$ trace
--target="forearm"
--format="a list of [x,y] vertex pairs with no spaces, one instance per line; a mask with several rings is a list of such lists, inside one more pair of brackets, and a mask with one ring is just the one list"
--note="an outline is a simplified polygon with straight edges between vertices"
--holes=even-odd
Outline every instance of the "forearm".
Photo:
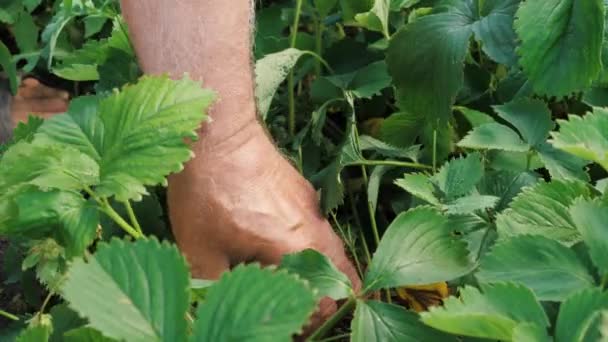
[[212,123],[206,125],[202,133],[202,141],[194,150],[200,149],[202,144],[225,140],[256,120],[256,113],[251,52],[251,36],[252,0],[177,0],[173,1],[161,0],[122,0],[122,8],[139,61],[144,71],[151,74],[169,73],[173,78],[180,78],[186,72],[193,78],[204,81],[204,86],[214,89],[218,94],[218,99],[211,111]]

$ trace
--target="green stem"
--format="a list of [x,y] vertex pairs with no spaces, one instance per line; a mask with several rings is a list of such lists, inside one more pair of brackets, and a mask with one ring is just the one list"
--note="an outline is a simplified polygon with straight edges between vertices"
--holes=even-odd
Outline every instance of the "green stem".
[[356,298],[350,297],[336,312],[336,313],[329,318],[325,323],[310,336],[309,341],[313,341],[318,340],[324,337],[343,317],[355,307],[356,303]]
[[346,166],[356,166],[360,165],[369,166],[390,166],[403,167],[417,169],[427,170],[431,170],[434,168],[431,166],[417,163],[409,162],[405,162],[394,160],[361,160],[348,163],[347,162]]
[[344,229],[337,219],[336,214],[332,211],[330,214],[337,228],[340,232],[346,242],[347,247],[351,255],[353,256],[358,273],[360,277],[363,277],[363,274],[361,266],[354,243],[354,240],[352,236],[352,231],[349,226],[348,234],[349,234],[347,239],[346,234]]
[[104,204],[101,208],[101,210],[117,223],[122,229],[134,238],[138,239],[143,237],[143,235],[125,221],[111,206],[106,200]]
[[[370,216],[370,221],[372,226],[372,230],[373,232],[376,245],[376,247],[378,246],[380,242],[380,238],[378,230],[377,223],[375,217],[375,211],[370,202],[368,197],[367,203],[368,211],[368,212]],[[369,182],[367,171],[364,165],[362,165],[361,168],[364,181],[365,185],[367,186]]]
[[364,253],[366,257],[368,268],[372,261],[372,257],[364,235],[362,230],[360,230],[360,239],[361,239],[364,251]]
[[37,318],[40,322],[40,319],[46,308],[50,300],[54,294],[54,292],[53,291],[49,291],[42,304],[40,309],[34,318]]
[[14,321],[18,321],[19,319],[19,317],[10,313],[7,312],[3,310],[0,310],[0,316],[2,316],[6,318]]
[[[323,42],[323,36],[324,26],[321,19],[316,15],[314,20],[315,30],[315,52],[318,56],[322,56]],[[322,66],[321,62],[318,58],[315,62],[315,73],[317,77],[321,76],[322,70]]]
[[526,159],[526,171],[530,171],[531,163],[533,155],[533,151],[529,151],[527,154]]
[[132,207],[130,202],[128,200],[123,202],[125,206],[130,220],[132,225],[135,229],[136,231],[142,235],[143,235],[143,232]]
[[349,333],[344,333],[346,334],[342,334],[327,338],[319,341],[320,342],[329,342],[341,340],[346,338],[350,337],[351,334]]
[[437,131],[435,128],[433,131],[433,142],[432,161],[432,166],[433,174],[435,174],[437,169]]
[[[288,81],[288,105],[289,109],[288,122],[288,127],[290,135],[293,138],[295,135],[295,123],[296,119],[295,112],[295,87],[294,74],[293,69],[289,72]],[[295,12],[294,20],[291,32],[290,47],[295,48],[297,41],[297,35],[300,19],[303,0],[297,0]]]

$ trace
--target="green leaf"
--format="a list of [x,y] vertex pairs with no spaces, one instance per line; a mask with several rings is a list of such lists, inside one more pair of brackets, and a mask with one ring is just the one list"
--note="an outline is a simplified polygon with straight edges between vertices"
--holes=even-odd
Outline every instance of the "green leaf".
[[585,160],[577,157],[561,150],[556,149],[555,147],[547,143],[542,143],[537,148],[539,157],[545,167],[549,172],[552,179],[576,179],[585,181],[589,181],[589,176],[585,170],[585,166],[589,163]]
[[18,47],[21,53],[31,52],[37,49],[38,45],[38,37],[39,31],[31,15],[26,12],[22,12],[14,25],[13,29],[13,33]]
[[424,207],[420,207],[401,214],[395,219],[387,229],[376,251],[364,280],[364,288],[369,291],[384,288],[408,285],[420,285],[451,280],[466,274],[472,269],[473,265],[465,242],[459,240],[452,236],[447,218],[435,209]]
[[474,128],[478,127],[484,124],[496,122],[490,115],[473,109],[457,106],[454,108],[463,114],[463,115],[471,125]]
[[16,143],[21,141],[32,142],[35,134],[44,121],[42,118],[33,115],[29,115],[27,122],[19,122],[13,131],[13,138],[12,142]]
[[536,99],[523,99],[516,100],[507,104],[499,106],[495,106],[494,108],[498,115],[514,126],[519,132],[524,140],[531,146],[535,147],[545,142],[549,135],[549,132],[554,128],[554,124],[551,118],[551,113],[543,101]]
[[568,208],[578,196],[589,197],[591,193],[590,188],[584,183],[577,181],[568,181],[556,180],[549,183],[540,183],[532,187],[527,188],[514,199],[509,208],[497,216],[497,228],[500,238],[504,238],[524,234],[541,235],[561,242],[568,245],[578,242],[581,238],[569,213]]
[[513,341],[524,342],[551,342],[554,340],[547,334],[547,329],[539,326],[540,325],[529,323],[520,323],[513,331]]
[[0,65],[4,71],[7,75],[9,80],[11,92],[16,95],[18,84],[18,80],[17,75],[16,64],[13,62],[11,53],[7,46],[0,40]]
[[521,42],[518,52],[521,57],[520,64],[531,82],[535,92],[545,95],[556,96],[563,96],[587,88],[598,75],[601,69],[601,54],[604,26],[604,5],[602,0],[529,0],[522,3],[517,13],[517,19],[515,23],[515,29]]
[[532,291],[523,286],[511,283],[499,283],[491,285],[482,286],[483,293],[475,288],[467,286],[460,290],[460,298],[451,297],[444,301],[444,307],[432,307],[428,312],[422,313],[422,321],[428,325],[440,330],[454,334],[497,340],[511,341],[519,323],[532,323],[544,328],[549,325],[549,321],[543,309],[536,299]]
[[181,171],[184,162],[192,158],[192,153],[183,138],[197,138],[196,131],[205,116],[205,111],[215,97],[211,91],[200,88],[200,84],[187,78],[177,81],[170,80],[167,76],[156,77],[145,76],[135,85],[124,87],[122,91],[102,100],[98,104],[94,98],[87,98],[69,109],[68,113],[55,116],[44,123],[39,132],[41,141],[51,141],[74,147],[97,161],[100,166],[100,183],[95,190],[100,196],[114,196],[121,201],[133,199],[138,200],[146,193],[145,187],[166,183],[165,177],[171,173]]
[[520,0],[498,1],[486,0],[480,9],[477,1],[448,0],[436,8],[432,14],[424,16],[408,24],[397,32],[391,39],[387,54],[387,61],[390,73],[397,88],[397,98],[401,110],[424,115],[430,123],[439,120],[446,121],[450,117],[452,104],[463,83],[463,66],[469,45],[470,38],[474,32],[476,38],[481,41],[484,51],[493,58],[502,63],[514,63],[513,46],[515,41],[512,27],[513,14]]
[[495,171],[494,171],[484,173],[484,176],[478,185],[478,189],[481,194],[495,196],[499,198],[499,201],[496,205],[495,210],[499,212],[505,209],[511,202],[525,187],[535,185],[538,181],[538,176],[530,172]]
[[68,9],[62,8],[54,15],[43,31],[41,37],[43,42],[47,44],[46,48],[48,52],[47,63],[48,70],[52,70],[52,63],[55,56],[55,50],[57,43],[58,38],[68,23],[74,19],[74,16],[70,13]]
[[483,166],[481,162],[481,156],[477,153],[472,153],[463,158],[457,158],[450,161],[443,165],[437,174],[431,178],[443,192],[446,200],[450,201],[462,196],[468,194],[475,189],[475,185],[480,181],[483,176]]
[[73,148],[66,146],[47,144],[36,142],[30,143],[23,141],[12,146],[5,153],[0,163],[0,191],[6,193],[10,187],[15,188],[27,184],[34,185],[44,189],[80,190],[87,186],[99,183],[99,167],[93,159]]
[[600,315],[602,310],[608,309],[608,293],[598,288],[584,289],[572,295],[565,301],[561,305],[557,319],[555,333],[555,342],[587,341],[593,340],[585,338],[593,326],[593,321]]
[[581,199],[575,201],[569,209],[570,214],[583,239],[589,248],[589,253],[594,263],[603,276],[608,273],[608,206],[599,200],[587,200]]
[[581,260],[577,257],[576,253],[558,242],[539,236],[519,236],[500,241],[492,248],[488,254],[482,257],[480,268],[476,275],[480,282],[491,283],[505,281],[512,281],[520,283],[531,289],[540,300],[549,301],[562,301],[570,294],[582,288],[589,288],[594,286],[594,280]]
[[[52,71],[55,75],[69,80],[78,81],[90,81],[99,80],[100,76],[107,81],[107,77],[106,73],[113,71],[108,69],[108,64],[115,68],[119,68],[119,72],[124,72],[126,68],[130,67],[131,62],[135,60],[135,54],[133,50],[128,37],[128,33],[124,30],[125,24],[117,20],[114,24],[114,28],[110,37],[102,40],[87,40],[83,46],[79,49],[66,56],[61,58],[61,63],[53,68]],[[115,62],[118,58],[119,63]]]
[[89,38],[94,35],[100,32],[105,24],[108,20],[107,16],[94,15],[90,15],[83,19],[85,26],[85,38]]
[[362,13],[355,15],[355,20],[364,27],[369,30],[377,31],[382,33],[386,38],[390,37],[389,28],[389,20],[390,6],[391,0],[375,0],[372,8],[368,12]]
[[308,281],[311,287],[317,290],[319,297],[329,297],[335,300],[346,298],[352,293],[352,285],[347,276],[337,269],[335,265],[324,255],[312,249],[308,249],[294,254],[285,255],[282,259],[280,267],[287,270],[291,273],[295,274]]
[[118,340],[141,341],[180,341],[186,333],[186,323],[185,316],[188,308],[189,290],[189,274],[186,262],[175,246],[165,243],[161,244],[156,240],[139,240],[134,243],[128,243],[115,239],[108,244],[101,244],[93,257],[86,264],[82,259],[73,262],[62,290],[62,295],[74,309],[89,320],[90,326],[103,332],[107,336]]
[[344,91],[354,95],[356,98],[371,98],[382,90],[390,86],[391,84],[391,79],[388,74],[386,62],[384,61],[379,61],[370,64],[351,73],[329,76],[325,78],[336,86]]
[[78,316],[76,312],[72,310],[65,304],[54,305],[50,312],[52,318],[53,326],[53,330],[49,340],[49,342],[62,342],[64,339],[64,333],[71,330],[84,326],[87,322],[86,320]]
[[557,148],[584,159],[593,161],[601,165],[604,169],[608,170],[608,109],[600,108],[594,108],[594,112],[588,114],[583,117],[570,115],[567,120],[557,120],[560,127],[559,132],[552,132],[553,139],[552,144]]
[[409,147],[415,142],[416,138],[420,133],[421,128],[424,124],[424,117],[417,115],[403,112],[401,113],[395,113],[391,115],[383,121],[379,132],[381,140],[398,147]]
[[245,340],[268,341],[291,341],[293,335],[301,332],[303,326],[315,309],[316,303],[314,294],[304,282],[286,272],[276,272],[270,269],[262,269],[257,265],[240,265],[230,272],[226,272],[217,283],[210,288],[205,302],[199,305],[197,312],[197,319],[194,325],[193,341],[234,341]]
[[116,340],[105,337],[101,332],[89,327],[80,327],[82,328],[75,329],[67,332],[64,336],[63,342],[111,342]]
[[457,145],[460,147],[475,149],[492,149],[517,152],[527,152],[531,147],[525,143],[519,136],[517,133],[507,126],[497,123],[487,123],[476,127],[465,136]]
[[463,83],[463,65],[471,34],[469,15],[466,11],[462,13],[453,11],[425,16],[407,25],[392,36],[387,53],[387,61],[389,72],[397,89],[397,98],[401,110],[413,113],[418,113],[430,121],[438,120],[447,121],[451,113],[451,107],[456,96]]
[[52,71],[55,75],[69,80],[80,81],[93,81],[99,79],[99,74],[96,67],[106,58],[107,40],[95,41],[97,40],[87,40],[83,46],[66,57],[61,59],[61,63],[53,68]]
[[403,178],[395,180],[395,184],[411,194],[416,197],[420,198],[429,203],[435,205],[440,205],[440,202],[436,195],[436,190],[435,186],[427,175],[418,173],[416,174],[406,174]]
[[255,67],[255,94],[261,116],[264,120],[268,112],[277,89],[294,67],[298,61],[306,52],[294,48],[290,48],[277,53],[267,55],[263,58],[257,61]]
[[382,179],[386,173],[393,169],[393,167],[387,166],[376,166],[373,170],[369,177],[369,181],[367,187],[367,194],[368,202],[371,207],[373,212],[376,212],[379,193]]
[[494,208],[500,199],[500,198],[493,196],[474,194],[459,198],[445,205],[444,208],[447,214],[452,215],[460,215],[471,214],[477,211],[482,210],[486,210]]
[[29,327],[25,330],[16,338],[15,342],[43,342],[48,341],[52,328],[49,321],[49,324],[38,324]]
[[338,2],[338,0],[314,0],[313,2],[315,7],[318,11],[321,18],[323,18],[327,17],[336,6]]
[[39,6],[42,1],[43,0],[23,0],[23,5],[26,7],[27,11],[31,13],[31,12]]
[[513,28],[514,16],[521,1],[519,0],[474,0],[472,3],[479,7],[479,16],[478,20],[472,27],[476,39],[481,42],[483,51],[492,59],[497,62],[510,66],[516,64],[517,58],[515,51],[517,39],[515,32]]
[[46,192],[29,190],[16,194],[11,198],[16,208],[16,212],[6,224],[0,225],[0,230],[7,234],[25,234],[36,231],[47,230],[54,226],[59,226],[54,232],[57,238],[66,249],[67,257],[80,256],[84,251],[94,240],[99,219],[98,209],[94,203],[85,201],[79,193],[63,191],[52,191]]
[[343,15],[343,20],[348,23],[352,21],[356,14],[368,11],[371,9],[374,3],[374,0],[340,0],[340,3]]
[[398,306],[377,301],[364,301],[360,300],[357,304],[351,327],[352,332],[351,341],[356,342],[383,341],[381,342],[406,342],[429,341],[456,341],[456,338],[440,332],[424,325],[419,319],[418,315]]

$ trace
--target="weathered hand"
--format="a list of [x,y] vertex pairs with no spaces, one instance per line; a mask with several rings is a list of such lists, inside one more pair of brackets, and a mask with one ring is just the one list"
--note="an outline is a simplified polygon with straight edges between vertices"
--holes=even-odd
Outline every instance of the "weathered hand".
[[[171,219],[174,233],[181,249],[188,257],[194,277],[217,278],[225,269],[242,262],[258,261],[266,264],[278,264],[284,254],[313,248],[330,257],[340,270],[347,274],[358,289],[360,281],[344,250],[342,242],[319,212],[317,196],[313,188],[277,151],[259,124],[253,123],[243,130],[219,144],[204,147],[202,153],[189,163],[185,171],[170,178],[169,197]],[[335,303],[326,300],[322,303],[320,319],[330,314],[335,309]]]
[[69,101],[69,94],[65,91],[52,88],[42,84],[37,80],[33,78],[26,78],[21,84],[16,95],[13,97],[11,105],[11,116],[14,124],[26,121],[29,114],[47,118],[55,114],[65,112],[67,109]]

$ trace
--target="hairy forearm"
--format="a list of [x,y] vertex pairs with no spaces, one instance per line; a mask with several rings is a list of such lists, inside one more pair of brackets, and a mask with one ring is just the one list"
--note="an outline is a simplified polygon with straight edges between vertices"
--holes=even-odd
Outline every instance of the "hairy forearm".
[[145,0],[122,0],[122,10],[129,27],[138,58],[144,72],[152,74],[168,73],[176,79],[187,73],[194,79],[203,80],[204,86],[214,89],[218,94],[218,99],[211,111],[212,122],[204,126],[201,142],[195,146],[195,151],[217,141],[226,140],[256,120],[256,114],[251,53],[251,36],[252,0]]

